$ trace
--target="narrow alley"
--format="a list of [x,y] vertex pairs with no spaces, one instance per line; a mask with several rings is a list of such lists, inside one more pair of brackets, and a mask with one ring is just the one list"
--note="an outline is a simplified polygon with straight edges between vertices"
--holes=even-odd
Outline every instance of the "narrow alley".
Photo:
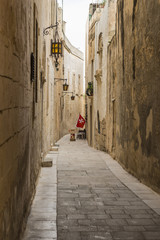
[[132,240],[160,240],[160,0],[0,0],[0,163],[0,240]]
[[[53,165],[55,170],[57,168],[57,181],[53,179],[55,175],[52,171],[48,170],[48,187],[44,186],[45,201],[45,205],[40,204],[38,217],[33,205],[33,211],[30,216],[28,226],[24,240],[42,239],[47,240],[51,239],[66,240],[91,240],[95,239],[116,240],[155,240],[160,239],[160,196],[141,183],[135,178],[127,173],[121,166],[106,153],[94,149],[88,146],[86,140],[78,140],[74,142],[70,142],[68,134],[58,142],[59,146],[58,153],[54,152],[49,156],[54,155]],[[57,194],[57,213],[55,209],[54,194]],[[57,182],[57,190],[51,185],[52,181]],[[42,181],[41,177],[36,190],[39,192],[39,185]],[[55,221],[57,215],[57,232]],[[49,199],[46,199],[47,195]]]

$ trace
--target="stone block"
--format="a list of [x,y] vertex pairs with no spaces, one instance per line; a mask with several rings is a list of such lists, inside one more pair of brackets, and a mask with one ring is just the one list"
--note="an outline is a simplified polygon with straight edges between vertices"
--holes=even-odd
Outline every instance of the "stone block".
[[58,151],[58,146],[53,146],[55,147],[51,147],[50,151]]
[[44,167],[52,167],[53,163],[52,160],[48,159],[44,159],[44,161],[42,161],[41,166]]

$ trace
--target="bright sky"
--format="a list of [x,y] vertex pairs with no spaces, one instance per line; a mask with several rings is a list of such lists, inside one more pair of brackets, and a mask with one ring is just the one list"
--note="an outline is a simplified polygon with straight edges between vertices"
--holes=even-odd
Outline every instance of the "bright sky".
[[[66,21],[67,22],[66,27],[66,35],[67,37],[70,41],[72,45],[84,52],[85,48],[85,27],[89,11],[89,4],[92,3],[92,0],[63,0],[63,7],[64,21]],[[59,5],[62,6],[62,0],[58,0]]]

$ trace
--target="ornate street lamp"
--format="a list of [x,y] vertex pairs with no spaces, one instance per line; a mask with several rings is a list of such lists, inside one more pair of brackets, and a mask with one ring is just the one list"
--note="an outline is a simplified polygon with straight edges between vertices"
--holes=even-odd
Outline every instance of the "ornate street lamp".
[[58,67],[59,63],[58,60],[61,55],[62,57],[62,41],[59,40],[59,37],[57,29],[56,30],[54,42],[52,39],[51,42],[51,55],[54,56],[55,60],[55,66],[57,70],[59,70]]
[[67,79],[59,78],[54,78],[54,81],[55,83],[59,81],[64,81],[63,87],[63,91],[67,91],[69,86],[67,83]]
[[72,94],[71,99],[72,101],[75,100],[75,96],[73,92],[64,92],[64,95],[63,96],[67,95],[65,94],[70,94],[71,93]]
[[63,84],[63,91],[67,91],[69,86],[66,82]]
[[50,31],[50,29],[54,29],[52,28],[57,27],[58,23],[54,24],[56,25],[52,25],[52,24],[48,27],[43,30],[43,37],[45,35],[49,35]]
[[54,27],[56,28],[55,33],[54,42],[52,39],[51,42],[51,56],[54,56],[55,60],[55,66],[58,72],[59,68],[58,67],[59,63],[58,60],[59,56],[62,56],[62,40],[61,42],[59,36],[58,31],[58,27],[57,12],[57,0],[56,1],[56,24],[54,25],[52,25],[48,27],[43,30],[43,35],[47,35],[51,32],[49,30],[54,28]]
[[75,96],[73,94],[71,97],[71,100],[74,100],[75,98]]

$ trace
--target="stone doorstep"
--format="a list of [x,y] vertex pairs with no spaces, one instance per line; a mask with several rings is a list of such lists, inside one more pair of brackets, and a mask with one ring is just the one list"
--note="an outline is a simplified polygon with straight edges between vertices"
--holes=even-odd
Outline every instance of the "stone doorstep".
[[44,161],[42,161],[41,166],[42,167],[52,167],[53,163],[53,162],[52,158],[45,157]]
[[49,151],[48,155],[49,154],[51,154],[54,155],[52,154],[57,155],[58,153],[58,151]]
[[54,146],[52,147],[51,147],[50,151],[58,151],[58,146]]
[[54,162],[54,164],[57,159],[58,150],[54,151],[54,150],[50,151],[48,153],[45,157],[41,164],[41,167],[52,167],[53,166],[53,162]]
[[59,144],[57,143],[55,143],[55,147],[59,147]]
[[45,168],[48,167],[52,167],[53,164],[52,161],[45,161],[41,163],[41,167]]

